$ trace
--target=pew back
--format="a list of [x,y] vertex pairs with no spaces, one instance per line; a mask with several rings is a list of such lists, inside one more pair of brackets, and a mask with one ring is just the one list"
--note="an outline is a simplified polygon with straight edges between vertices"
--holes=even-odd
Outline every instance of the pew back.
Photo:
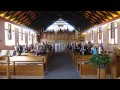
[[[14,73],[14,74],[21,75],[37,75],[44,76],[44,58],[42,58],[39,56],[12,56],[14,57],[9,57],[10,62],[14,62],[13,67],[14,65],[14,71],[13,69]],[[19,63],[17,65],[14,63]]]
[[96,75],[97,73],[97,69],[92,67],[92,65],[90,65],[88,61],[89,59],[92,55],[82,55],[79,57],[80,63],[80,67],[79,65],[80,69],[80,74],[83,75]]
[[35,56],[34,53],[21,53],[21,56]]

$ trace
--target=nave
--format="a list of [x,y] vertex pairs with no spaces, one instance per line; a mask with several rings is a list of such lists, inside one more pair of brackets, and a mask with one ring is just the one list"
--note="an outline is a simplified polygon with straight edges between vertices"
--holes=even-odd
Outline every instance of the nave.
[[[0,41],[0,78],[4,78],[11,79],[9,78],[24,79],[109,79],[113,79],[120,78],[120,39],[119,41],[120,35],[120,11],[65,11],[61,12],[57,11],[46,11],[48,12],[40,11],[0,11]],[[93,68],[94,65],[97,68]],[[49,17],[52,19],[47,18],[45,17]]]

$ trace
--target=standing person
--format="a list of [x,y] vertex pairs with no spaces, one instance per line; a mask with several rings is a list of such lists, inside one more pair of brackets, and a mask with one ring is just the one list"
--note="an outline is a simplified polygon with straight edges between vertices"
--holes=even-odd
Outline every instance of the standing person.
[[56,44],[52,43],[52,47],[51,50],[55,50],[55,45]]
[[91,54],[91,49],[93,46],[90,41],[89,43],[88,41],[88,54]]
[[37,47],[38,43],[35,43],[34,46],[33,51],[36,56],[37,54]]
[[74,51],[77,52],[77,43],[74,43]]
[[93,45],[93,48],[92,46],[91,51],[93,55],[98,54],[98,51],[95,45]]
[[58,47],[58,51],[60,54],[61,50],[61,44],[59,42]]
[[74,51],[74,45],[75,47],[74,43],[71,44],[72,48],[72,51]]
[[88,50],[87,45],[86,43],[84,46],[85,52],[84,50],[84,55],[87,55],[88,54]]
[[15,53],[14,55],[20,56],[22,52],[23,49],[22,46],[18,45],[20,44],[18,42],[16,46],[15,45],[15,49],[16,53],[15,51],[16,55]]
[[104,47],[102,43],[100,45],[102,51],[104,51]]
[[24,49],[23,47],[23,52],[26,53],[28,53],[28,46],[26,42]]
[[58,45],[59,44],[55,43],[55,53],[59,52],[58,51]]
[[45,43],[43,42],[41,42],[40,51],[40,55],[42,55],[46,54],[46,52]]
[[86,50],[84,46],[84,43],[82,43],[82,46],[80,50],[80,55],[85,55],[85,52]]

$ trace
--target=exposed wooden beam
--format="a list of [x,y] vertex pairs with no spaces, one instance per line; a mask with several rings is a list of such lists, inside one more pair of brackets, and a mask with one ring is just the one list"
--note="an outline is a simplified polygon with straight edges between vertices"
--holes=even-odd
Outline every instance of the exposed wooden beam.
[[117,15],[120,15],[117,11],[108,11],[110,12]]
[[100,18],[99,19],[97,15],[96,17],[96,13],[93,11],[89,11],[88,13],[88,11],[84,14],[88,14],[87,15],[89,19],[89,20],[94,19],[95,24],[98,23],[102,22]]
[[119,15],[120,15],[120,11],[116,11]]
[[110,19],[108,13],[105,11],[101,11],[101,13],[105,16],[103,17],[105,21]]
[[3,17],[9,12],[7,11],[5,11],[1,13],[0,16]]
[[107,15],[111,17],[114,18],[112,14],[108,11],[105,11],[109,14]]
[[16,19],[19,15],[20,13],[21,15],[22,11],[13,11],[16,13],[13,13],[10,17],[11,22],[12,21],[16,20]]
[[94,11],[96,12],[96,16],[100,16],[98,17],[103,21],[105,21],[104,16],[105,18],[104,14],[103,14],[99,11]]
[[7,17],[12,15],[16,12],[12,11],[8,11],[10,12],[6,13],[5,17]]

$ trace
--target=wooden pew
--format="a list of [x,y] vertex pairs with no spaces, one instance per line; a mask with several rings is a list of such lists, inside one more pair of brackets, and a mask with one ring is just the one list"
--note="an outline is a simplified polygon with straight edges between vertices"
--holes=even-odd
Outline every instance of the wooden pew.
[[[14,68],[11,66],[9,66],[9,57],[7,56],[0,56],[0,74],[1,76],[4,72],[6,74],[4,75],[8,74],[7,75],[8,80],[10,77],[9,76],[11,72],[11,70]],[[2,69],[4,71],[1,75],[1,73]],[[8,70],[9,72],[10,73],[7,72]],[[5,66],[5,64],[6,64],[6,65]]]
[[14,74],[17,75],[39,75],[44,76],[44,59],[38,56],[12,56],[14,57],[9,57],[9,61],[12,62],[13,62],[14,70]]
[[120,77],[120,54],[115,53],[117,54],[114,53],[112,57],[111,68],[111,75],[113,79],[116,78]]
[[[29,63],[31,62],[25,62],[25,61],[20,64],[20,61],[18,64],[18,61],[19,59],[15,61],[16,62],[11,61],[13,62],[10,62],[9,66],[10,72],[9,71],[10,75],[16,75],[14,74],[18,75],[19,74],[20,76],[20,73],[17,73],[14,71],[18,70],[15,68],[20,68],[18,69],[22,68],[23,68],[21,65],[25,66],[24,67],[24,68],[28,69],[28,70],[31,69],[29,70],[33,70],[34,73],[31,73],[30,71],[29,75],[40,75],[40,73],[38,73],[36,69],[37,67],[39,70],[40,66],[39,69],[38,66],[39,65],[34,64]],[[45,55],[35,56],[34,55],[33,53],[22,53],[22,57],[25,56],[29,56],[32,57],[30,56],[38,57],[39,57],[39,59],[43,60],[44,72],[45,73],[46,72],[50,61],[49,57],[52,57],[54,55],[54,51],[53,51],[49,52],[49,53]],[[5,56],[4,58],[4,63],[3,61],[0,65],[0,75],[6,75],[7,69],[7,61],[5,60]],[[17,57],[21,58],[21,56],[15,56],[13,57]],[[3,60],[3,57],[0,59]],[[27,71],[26,76],[28,73]],[[20,60],[24,60],[22,59],[20,59]],[[17,64],[16,65],[16,66],[13,65]],[[32,68],[35,67],[36,67],[36,68]],[[36,72],[34,72],[35,70]],[[23,74],[25,74],[24,72]],[[30,66],[31,65],[33,66]]]
[[78,67],[80,71],[80,74],[83,75],[96,75],[97,73],[97,69],[92,67],[93,66],[89,64],[88,59],[92,56],[90,55],[81,55],[80,54],[79,59],[77,63]]
[[34,53],[21,53],[20,57],[21,56],[35,56]]
[[74,64],[77,70],[78,70],[77,65],[77,60],[79,59],[80,53],[78,52],[77,51],[74,55]]
[[111,77],[114,79],[120,77],[120,48],[118,47],[114,47],[113,50],[114,50],[112,54],[110,55],[112,59],[111,66]]
[[[38,57],[44,58],[44,67],[46,73],[50,62],[50,60],[51,58],[54,53],[55,52],[51,51],[47,54],[41,55]],[[34,53],[21,53],[21,56],[35,56]]]
[[[7,78],[10,78],[10,75],[37,75],[44,76],[44,62],[43,57],[41,60],[41,57],[37,56],[15,56],[11,57],[0,57],[0,63],[4,63],[4,65],[1,64],[0,67],[3,67],[1,68],[0,69],[0,71],[3,70],[5,74],[6,72],[7,74]],[[12,62],[12,66],[11,64]]]

